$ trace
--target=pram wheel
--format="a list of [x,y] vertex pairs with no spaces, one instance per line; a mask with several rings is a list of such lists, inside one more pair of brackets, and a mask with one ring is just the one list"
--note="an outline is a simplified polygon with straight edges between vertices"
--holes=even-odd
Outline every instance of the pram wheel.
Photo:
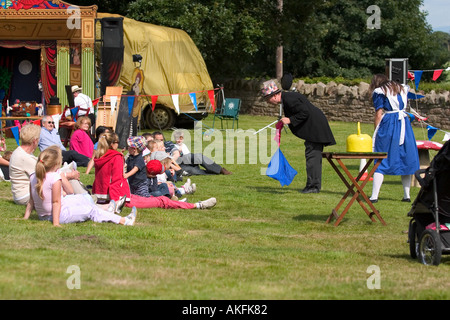
[[408,239],[410,251],[410,254],[411,258],[416,259],[418,255],[418,247],[419,243],[418,238],[416,233],[417,227],[417,226],[416,222],[411,222],[410,225],[408,232]]
[[426,265],[433,265],[437,266],[440,262],[442,253],[442,246],[440,238],[438,234],[435,230],[427,229],[422,234],[420,239],[419,252],[419,261]]

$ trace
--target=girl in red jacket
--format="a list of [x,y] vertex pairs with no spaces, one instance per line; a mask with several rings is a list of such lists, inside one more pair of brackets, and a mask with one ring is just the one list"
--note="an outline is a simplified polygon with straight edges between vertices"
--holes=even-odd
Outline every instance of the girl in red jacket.
[[180,201],[174,201],[164,196],[156,197],[142,197],[137,195],[131,194],[128,182],[124,175],[124,159],[123,154],[117,151],[119,140],[117,133],[105,133],[100,136],[96,152],[94,154],[95,179],[93,185],[92,191],[99,199],[112,200],[116,202],[116,210],[119,214],[124,204],[128,207],[145,208],[187,209],[206,209],[212,207],[216,204],[216,199],[213,198],[195,203],[188,203]]

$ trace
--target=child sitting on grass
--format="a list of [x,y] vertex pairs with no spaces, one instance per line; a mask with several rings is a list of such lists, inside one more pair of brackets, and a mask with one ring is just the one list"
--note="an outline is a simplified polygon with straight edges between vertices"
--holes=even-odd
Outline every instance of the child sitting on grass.
[[38,215],[40,220],[45,220],[52,221],[53,225],[58,227],[62,224],[82,222],[89,220],[100,223],[105,222],[111,222],[124,225],[134,225],[136,217],[136,209],[134,206],[130,215],[123,217],[113,213],[115,206],[114,200],[111,202],[108,210],[103,210],[96,206],[89,195],[73,194],[72,187],[66,178],[58,172],[62,162],[62,153],[58,146],[50,146],[39,155],[35,172],[30,177],[30,200],[27,206],[24,218],[28,219],[33,209],[35,209]]

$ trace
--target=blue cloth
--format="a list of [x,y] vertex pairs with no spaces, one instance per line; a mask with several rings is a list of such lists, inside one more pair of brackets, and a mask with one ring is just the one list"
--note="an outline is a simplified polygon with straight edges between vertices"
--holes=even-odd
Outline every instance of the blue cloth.
[[292,181],[297,173],[297,171],[291,167],[287,160],[279,148],[274,154],[270,162],[266,171],[266,175],[280,182],[281,186],[289,185]]
[[[420,168],[417,147],[415,137],[408,116],[404,119],[405,133],[404,143],[400,145],[400,140],[402,122],[399,118],[399,112],[385,113],[374,134],[374,152],[388,152],[387,158],[382,160],[380,166],[375,171],[385,175],[409,175],[413,174]],[[388,112],[398,109],[402,113],[407,103],[406,93],[403,97],[399,93],[396,97],[384,95],[380,90],[376,89],[373,94],[373,105],[376,110],[383,109]],[[396,108],[391,107],[391,103],[395,104]]]
[[43,127],[41,127],[40,139],[39,140],[38,146],[41,152],[44,150],[48,147],[53,145],[57,145],[61,150],[66,151],[66,149],[62,143],[61,140],[58,130],[54,129],[50,131]]

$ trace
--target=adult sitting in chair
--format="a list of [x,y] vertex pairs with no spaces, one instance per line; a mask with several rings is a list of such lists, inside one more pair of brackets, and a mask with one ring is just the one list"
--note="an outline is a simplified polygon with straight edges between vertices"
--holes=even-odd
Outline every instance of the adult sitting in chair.
[[55,128],[53,118],[49,115],[45,115],[42,120],[42,129],[40,133],[39,143],[38,145],[41,152],[51,145],[56,145],[62,150],[63,162],[71,163],[73,160],[78,166],[87,167],[90,159],[86,156],[81,154],[74,150],[67,150],[62,143],[58,132]]

